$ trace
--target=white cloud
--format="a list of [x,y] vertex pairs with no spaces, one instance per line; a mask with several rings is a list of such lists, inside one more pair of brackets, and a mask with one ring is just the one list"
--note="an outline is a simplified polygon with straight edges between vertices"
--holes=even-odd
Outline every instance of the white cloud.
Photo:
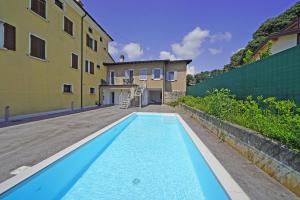
[[210,40],[212,43],[220,41],[230,41],[232,38],[232,34],[229,32],[225,32],[223,33],[217,33],[213,35],[210,36]]
[[135,59],[141,57],[144,53],[144,51],[141,45],[137,43],[131,43],[127,44],[123,47],[122,52],[126,53],[129,59]]
[[176,43],[171,45],[172,49],[172,51],[176,56],[177,58],[186,59],[193,59],[197,57],[197,56],[201,54],[201,50],[202,44],[210,35],[210,34],[209,30],[203,30],[199,27],[196,27],[195,29],[186,35],[183,39],[181,43]]
[[112,56],[115,56],[119,53],[118,46],[117,42],[112,42],[110,43],[109,44],[108,50],[109,52]]
[[164,60],[167,59],[172,60],[176,60],[176,56],[169,52],[165,51],[161,51],[160,54],[160,59]]
[[222,53],[223,49],[222,51],[222,48],[210,48],[208,49],[209,51],[212,55],[216,55]]
[[195,75],[196,74],[196,70],[195,66],[192,66],[188,65],[187,68],[187,74]]

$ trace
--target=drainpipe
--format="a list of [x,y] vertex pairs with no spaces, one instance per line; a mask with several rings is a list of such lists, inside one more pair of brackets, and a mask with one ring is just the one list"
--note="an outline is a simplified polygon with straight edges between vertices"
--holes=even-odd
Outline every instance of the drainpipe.
[[84,18],[88,15],[85,13],[81,18],[81,70],[80,85],[80,108],[82,112],[83,108],[83,67],[84,63],[83,56],[83,22]]
[[164,96],[165,90],[165,83],[166,79],[165,81],[166,66],[166,62],[164,62],[163,67],[163,80],[162,95],[162,104],[166,103],[165,102],[165,94]]

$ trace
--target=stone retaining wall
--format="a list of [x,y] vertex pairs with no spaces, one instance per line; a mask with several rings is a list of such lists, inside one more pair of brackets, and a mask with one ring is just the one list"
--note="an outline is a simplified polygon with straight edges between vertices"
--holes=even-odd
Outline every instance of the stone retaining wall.
[[183,104],[178,107],[191,114],[191,116],[199,121],[201,125],[208,129],[218,136],[223,141],[227,143],[239,152],[250,161],[263,170],[290,190],[300,197],[300,153],[289,149],[285,146],[281,144],[263,136],[255,131],[218,119],[212,116]]
[[174,91],[172,92],[164,92],[164,101],[165,103],[169,103],[172,102],[177,101],[177,99],[181,97],[186,95],[186,92]]

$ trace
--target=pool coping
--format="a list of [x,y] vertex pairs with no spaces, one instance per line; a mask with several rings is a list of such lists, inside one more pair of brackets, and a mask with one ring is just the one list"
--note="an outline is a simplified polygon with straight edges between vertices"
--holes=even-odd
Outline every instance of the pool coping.
[[189,135],[193,142],[201,153],[205,160],[216,177],[230,198],[234,200],[246,200],[250,199],[237,183],[234,180],[226,170],[221,164],[214,156],[189,126],[182,118],[178,113],[139,112],[132,112],[124,117],[101,129],[93,133],[85,138],[66,148],[53,155],[46,159],[16,175],[1,183],[0,184],[0,195],[6,192],[25,180],[65,156],[83,145],[97,137],[109,129],[131,116],[135,114],[144,115],[156,115],[173,116],[177,116],[179,120],[182,124],[184,128]]

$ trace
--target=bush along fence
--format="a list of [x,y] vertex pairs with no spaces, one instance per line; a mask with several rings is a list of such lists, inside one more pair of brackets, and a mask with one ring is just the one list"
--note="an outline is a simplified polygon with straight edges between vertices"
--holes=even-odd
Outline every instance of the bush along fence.
[[254,96],[275,97],[278,99],[293,99],[299,106],[300,104],[300,45],[295,47],[279,53],[256,62],[217,76],[211,79],[209,79],[198,84],[187,88],[187,95],[196,96],[205,96],[206,92],[213,89],[229,88],[238,98],[243,99],[250,95]]
[[269,98],[265,99],[259,98],[260,104],[249,97],[247,100],[236,100],[232,94],[227,90],[215,90],[207,96],[203,98],[188,97],[182,97],[179,101],[180,108],[191,114],[191,116],[199,121],[201,125],[208,129],[218,136],[220,140],[227,143],[256,165],[289,189],[300,197],[300,117],[297,112],[297,108],[291,101],[277,101],[273,98]]

